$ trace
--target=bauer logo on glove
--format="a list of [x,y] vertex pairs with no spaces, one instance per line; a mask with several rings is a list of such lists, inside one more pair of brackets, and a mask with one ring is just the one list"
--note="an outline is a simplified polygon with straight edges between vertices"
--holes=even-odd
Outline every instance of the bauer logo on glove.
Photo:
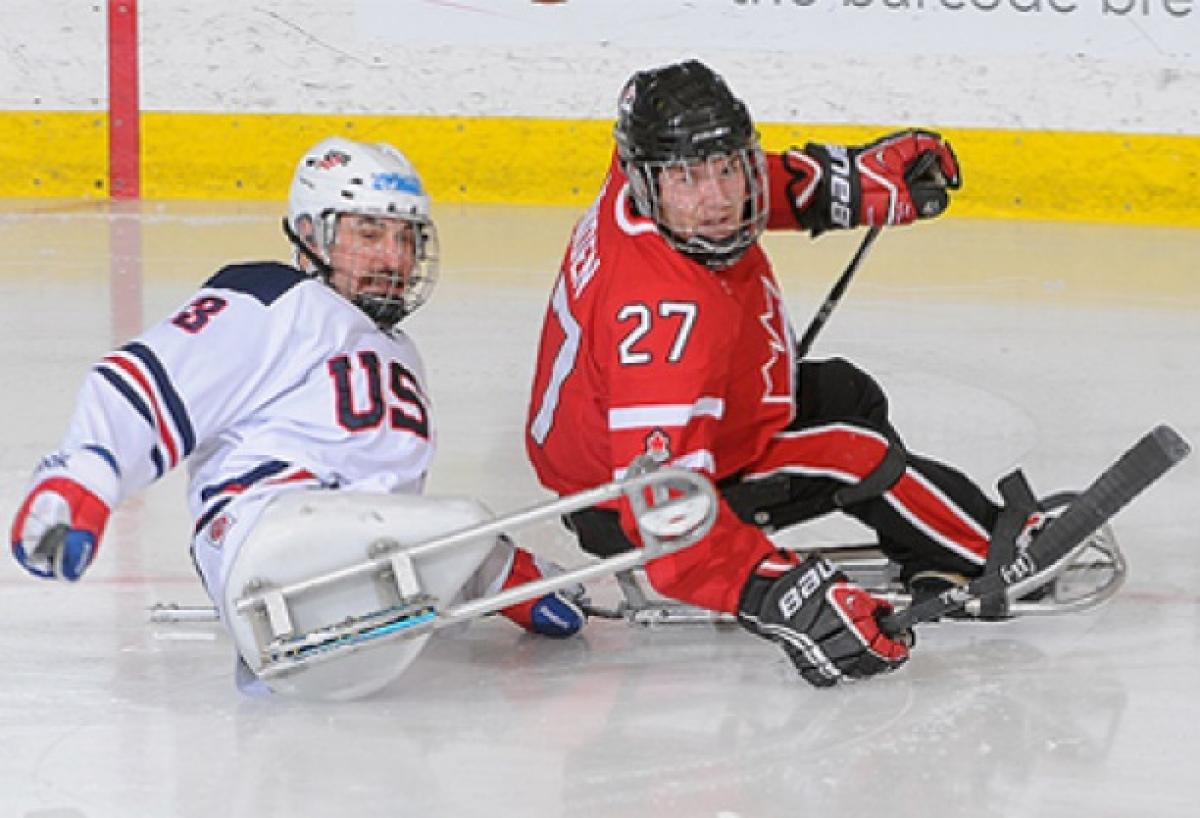
[[756,570],[749,579],[739,602],[738,621],[751,632],[779,644],[804,680],[817,687],[828,687],[846,679],[864,678],[896,669],[908,660],[911,635],[905,632],[892,635],[884,633],[877,618],[891,611],[889,604],[850,582],[844,573],[815,551],[796,566],[773,578],[774,571]]
[[784,619],[790,619],[798,612],[805,601],[819,591],[829,579],[834,576],[836,569],[829,561],[822,559],[796,577],[793,585],[781,594],[778,600],[778,609]]

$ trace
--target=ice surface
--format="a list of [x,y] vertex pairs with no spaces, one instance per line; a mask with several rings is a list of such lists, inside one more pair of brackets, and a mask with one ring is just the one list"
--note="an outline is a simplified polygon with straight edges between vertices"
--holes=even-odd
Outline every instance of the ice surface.
[[[992,624],[923,626],[911,663],[888,678],[817,692],[796,679],[777,648],[730,627],[688,626],[646,629],[598,620],[577,640],[538,640],[492,618],[450,638],[437,637],[396,685],[375,699],[335,706],[245,698],[234,690],[232,647],[213,624],[151,625],[145,609],[155,602],[203,603],[187,554],[189,525],[177,473],[118,511],[92,572],[74,588],[37,582],[6,560],[0,570],[0,706],[0,814],[29,818],[127,818],[131,816],[722,816],[1192,816],[1200,802],[1200,502],[1200,458],[1193,457],[1121,514],[1114,524],[1131,565],[1129,582],[1113,602],[1093,613]],[[949,220],[884,233],[814,351],[849,356],[883,381],[909,448],[947,459],[987,484],[1019,462],[1041,493],[1080,486],[1146,430],[1164,421],[1200,442],[1200,230]],[[126,204],[7,201],[0,208],[3,399],[0,403],[0,511],[10,520],[36,458],[57,443],[80,381],[95,358],[176,307],[222,262],[287,257],[275,207],[239,204]],[[442,437],[430,490],[476,496],[500,513],[543,499],[524,457],[520,432],[541,315],[574,211],[480,206],[438,209],[445,259],[439,289],[408,325],[427,358]],[[799,331],[853,250],[856,236],[772,237],[769,245]],[[564,563],[583,561],[559,532],[547,530],[530,544]],[[856,531],[825,522],[789,536],[833,540]],[[593,595],[611,601],[616,587],[602,582]]]

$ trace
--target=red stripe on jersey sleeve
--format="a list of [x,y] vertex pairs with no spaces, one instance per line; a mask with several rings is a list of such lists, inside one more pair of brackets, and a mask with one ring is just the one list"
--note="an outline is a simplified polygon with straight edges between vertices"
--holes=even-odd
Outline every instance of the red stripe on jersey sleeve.
[[158,437],[166,448],[169,458],[169,466],[173,467],[179,463],[179,457],[178,448],[171,436],[158,400],[148,381],[137,366],[125,358],[115,355],[109,355],[103,360],[118,367],[135,381],[154,414]]

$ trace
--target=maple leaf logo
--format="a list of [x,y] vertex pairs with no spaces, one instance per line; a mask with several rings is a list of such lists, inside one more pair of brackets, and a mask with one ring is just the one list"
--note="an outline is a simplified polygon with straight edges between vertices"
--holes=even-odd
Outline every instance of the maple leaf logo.
[[646,454],[657,463],[664,463],[670,459],[670,437],[660,428],[656,428],[651,432],[645,437]]
[[789,402],[792,398],[792,378],[791,337],[790,327],[783,304],[782,295],[777,286],[765,276],[762,280],[764,291],[764,312],[758,317],[767,335],[770,355],[761,368],[764,384],[763,403]]

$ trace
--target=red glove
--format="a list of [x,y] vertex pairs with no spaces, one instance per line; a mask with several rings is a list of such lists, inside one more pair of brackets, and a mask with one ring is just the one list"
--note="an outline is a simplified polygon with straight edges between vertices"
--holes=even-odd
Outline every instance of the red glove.
[[957,159],[950,145],[934,132],[914,130],[889,135],[856,150],[856,164],[860,175],[861,197],[858,223],[868,225],[893,225],[910,223],[918,218],[933,218],[944,212],[949,202],[948,190],[961,188],[961,177]]
[[949,205],[949,191],[961,188],[961,176],[957,159],[950,145],[931,131],[912,130],[895,133],[861,147],[809,144],[802,151],[792,150],[782,155],[783,165],[791,177],[786,184],[787,198],[797,222],[817,235],[829,229],[871,225],[897,225],[940,215]]
[[[16,514],[11,529],[11,541],[14,557],[28,572],[43,578],[77,581],[93,560],[103,534],[119,486],[114,462],[104,450],[89,448],[67,453],[58,453],[46,459],[35,475],[34,484]],[[85,483],[95,486],[97,491],[90,490]]]

